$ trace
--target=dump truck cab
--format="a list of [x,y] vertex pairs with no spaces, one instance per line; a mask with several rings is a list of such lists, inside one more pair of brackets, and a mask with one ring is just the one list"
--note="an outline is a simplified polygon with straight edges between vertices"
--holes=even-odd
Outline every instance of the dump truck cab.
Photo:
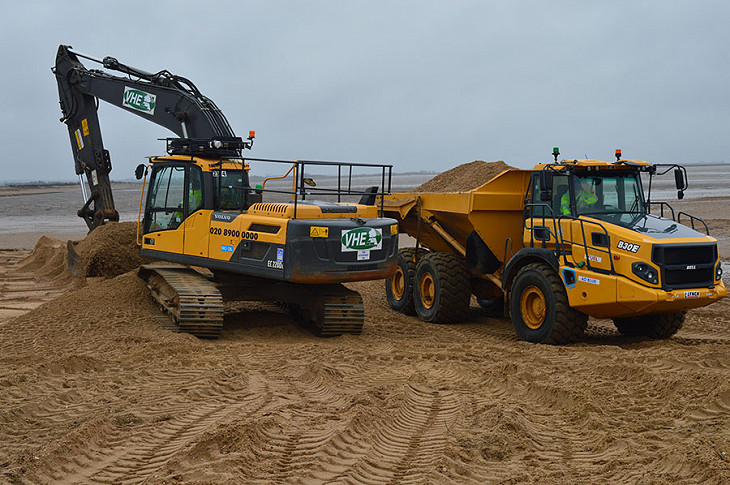
[[[535,249],[547,250],[555,255],[559,274],[565,286],[570,306],[597,318],[633,317],[655,313],[667,313],[706,305],[725,295],[716,239],[712,238],[704,221],[683,212],[676,213],[667,202],[652,202],[643,192],[642,173],[651,180],[662,167],[642,161],[620,160],[613,163],[594,160],[573,160],[535,166],[526,198],[523,243],[526,254]],[[683,167],[669,166],[674,171],[680,195],[687,188]],[[652,205],[671,215],[671,219],[650,213]],[[681,224],[683,217],[692,227]]]

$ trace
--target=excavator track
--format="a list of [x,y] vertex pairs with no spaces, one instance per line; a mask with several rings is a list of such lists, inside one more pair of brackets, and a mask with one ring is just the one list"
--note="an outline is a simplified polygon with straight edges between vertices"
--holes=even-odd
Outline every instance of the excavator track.
[[146,281],[153,297],[160,306],[172,317],[173,321],[165,327],[175,332],[189,333],[200,338],[215,339],[220,336],[223,325],[223,300],[220,292],[213,283],[195,270],[180,266],[158,265],[143,265],[139,271],[139,276]]
[[323,288],[310,290],[314,304],[314,316],[315,331],[319,336],[326,337],[348,334],[358,335],[361,333],[364,321],[364,306],[360,294],[341,285],[328,286]]

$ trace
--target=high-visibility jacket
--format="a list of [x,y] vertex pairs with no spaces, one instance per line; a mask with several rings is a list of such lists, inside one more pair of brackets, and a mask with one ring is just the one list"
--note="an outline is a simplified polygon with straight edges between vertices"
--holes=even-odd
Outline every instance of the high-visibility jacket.
[[[200,189],[195,190],[191,190],[189,194],[189,210],[192,211],[197,209],[201,205],[202,199],[202,193]],[[173,213],[173,221],[178,223],[182,222],[183,215],[182,211]],[[182,208],[185,201],[181,201],[179,207]]]
[[[581,189],[576,197],[576,208],[583,208],[591,206],[598,202],[598,198],[594,193],[585,191]],[[563,215],[570,215],[570,195],[568,191],[561,197],[561,211]]]

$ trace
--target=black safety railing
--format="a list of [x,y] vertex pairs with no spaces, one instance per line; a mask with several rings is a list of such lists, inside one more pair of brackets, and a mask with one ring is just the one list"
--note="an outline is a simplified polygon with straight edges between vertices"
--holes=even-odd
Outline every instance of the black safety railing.
[[690,221],[691,227],[695,231],[695,221],[699,221],[704,227],[705,232],[709,237],[710,231],[709,233],[709,228],[705,221],[701,218],[692,215],[682,211],[680,211],[677,215],[676,223],[682,224],[681,219],[683,215],[687,217]]
[[[647,205],[649,209],[654,205],[659,205],[660,209],[659,216],[664,218],[665,214],[664,207],[667,207],[669,212],[667,214],[671,213],[671,219],[679,224],[683,224],[681,219],[684,215],[689,221],[690,226],[693,230],[697,230],[696,225],[701,224],[706,234],[710,235],[709,228],[705,221],[701,218],[682,211],[675,214],[673,207],[669,203],[662,201],[649,201]],[[649,213],[651,213],[650,209]]]
[[671,214],[673,222],[675,219],[675,212],[672,206],[668,202],[664,201],[647,201],[647,205],[648,211],[651,215],[651,207],[655,205],[659,205],[659,214],[661,218],[665,217],[665,206]]
[[[291,196],[290,202],[294,204],[294,218],[297,217],[298,206],[309,197],[324,196],[342,203],[344,198],[360,197],[368,199],[372,206],[380,196],[380,211],[383,211],[383,196],[390,194],[392,182],[392,165],[349,162],[319,161],[313,160],[287,160],[256,158],[244,158],[243,162],[282,164],[289,165],[289,170],[293,169],[293,174],[284,180],[293,180],[292,188],[288,190],[281,188],[252,188],[256,193],[283,194]],[[357,181],[358,177],[379,178],[379,185],[365,188],[354,187],[354,180]],[[313,179],[307,177],[310,173],[314,177],[320,177],[330,182],[325,186],[317,186]],[[336,171],[336,175],[316,173],[318,169]]]
[[[536,241],[542,243],[542,247],[546,248],[548,243],[554,239],[556,247],[555,251],[558,258],[562,258],[565,265],[569,265],[567,247],[570,246],[572,255],[574,246],[582,247],[584,252],[586,269],[599,273],[616,275],[611,248],[609,232],[602,223],[568,215],[561,215],[556,218],[551,205],[544,203],[527,203],[526,208],[531,215],[523,221],[523,228],[530,231],[530,246],[534,247]],[[564,220],[576,221],[580,224],[582,241],[574,241],[565,237],[561,223]],[[586,225],[597,226],[602,232],[596,233],[604,236],[599,238],[605,242],[605,246],[599,246],[594,243],[588,244],[586,233]],[[610,270],[603,269],[592,265],[589,251],[596,253],[602,253],[607,256],[610,266]],[[536,216],[534,208],[544,208],[540,215]],[[542,221],[542,225],[534,225],[535,219]],[[596,232],[591,232],[592,239]],[[530,227],[526,226],[529,219]],[[548,220],[550,225],[546,224]]]

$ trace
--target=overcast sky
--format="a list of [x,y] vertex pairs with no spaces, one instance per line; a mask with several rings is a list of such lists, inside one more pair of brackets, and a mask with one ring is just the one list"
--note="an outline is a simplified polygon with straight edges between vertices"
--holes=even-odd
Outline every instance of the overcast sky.
[[[730,2],[724,1],[375,1],[129,1],[43,1],[5,2],[0,38],[3,48],[1,131],[4,151],[0,182],[75,180],[72,153],[65,125],[60,122],[57,86],[51,71],[59,43],[99,59],[110,55],[129,65],[151,72],[167,69],[191,80],[222,109],[238,136],[256,130],[255,157],[338,160],[394,164],[394,171],[445,170],[470,160],[504,160],[523,169],[550,159],[551,148],[558,145],[565,157],[611,159],[615,148],[622,148],[624,157],[661,162],[728,162],[730,118]],[[112,179],[128,179],[145,156],[165,154],[161,139],[173,133],[114,107],[102,104],[99,114],[106,148],[112,153]]]

